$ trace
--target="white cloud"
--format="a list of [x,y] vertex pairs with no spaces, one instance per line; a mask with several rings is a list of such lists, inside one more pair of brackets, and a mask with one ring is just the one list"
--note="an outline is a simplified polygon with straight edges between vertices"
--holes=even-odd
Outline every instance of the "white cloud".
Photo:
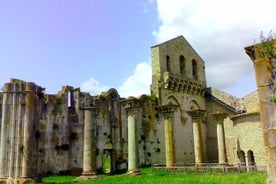
[[118,89],[119,94],[123,97],[135,96],[139,96],[143,94],[150,94],[151,74],[151,65],[145,62],[142,62],[137,65],[132,75],[128,77]]
[[[133,74],[128,77],[118,88],[118,92],[121,97],[138,96],[142,95],[143,94],[150,94],[151,74],[151,66],[149,63],[143,62],[138,64],[133,72]],[[88,92],[92,95],[97,95],[109,89],[110,88],[99,83],[96,79],[92,78],[90,78],[90,79],[81,83],[80,87],[82,92]]]
[[106,86],[101,85],[96,79],[92,78],[90,78],[90,79],[81,83],[80,87],[81,91],[90,93],[92,95],[96,95],[100,94],[100,93],[108,90],[109,88]]
[[[240,0],[225,1],[217,0],[211,0],[207,1],[203,0],[174,0],[170,1],[164,0],[156,0],[158,13],[161,24],[153,33],[158,43],[171,39],[179,35],[183,35],[191,44],[199,54],[205,60],[206,66],[206,72],[208,85],[232,92],[231,88],[237,86],[242,79],[247,78],[249,83],[255,83],[254,79],[253,65],[249,58],[245,53],[243,48],[254,43],[254,39],[258,39],[261,31],[267,33],[271,30],[276,33],[276,26],[273,14],[276,1],[272,0],[255,1],[247,0],[240,1]],[[236,95],[244,95],[255,89],[249,88],[242,91],[236,91]]]

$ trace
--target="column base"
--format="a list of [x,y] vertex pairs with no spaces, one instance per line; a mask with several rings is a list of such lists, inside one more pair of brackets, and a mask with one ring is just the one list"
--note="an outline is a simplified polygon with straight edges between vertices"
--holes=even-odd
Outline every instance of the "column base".
[[138,169],[131,169],[133,170],[129,170],[128,173],[128,174],[133,175],[141,175],[142,174],[140,170]]
[[17,183],[25,184],[29,183],[33,183],[35,182],[32,178],[26,177],[3,177],[5,178],[0,178],[0,183],[12,184]]
[[94,173],[82,173],[82,175],[76,178],[75,181],[92,180],[100,178]]

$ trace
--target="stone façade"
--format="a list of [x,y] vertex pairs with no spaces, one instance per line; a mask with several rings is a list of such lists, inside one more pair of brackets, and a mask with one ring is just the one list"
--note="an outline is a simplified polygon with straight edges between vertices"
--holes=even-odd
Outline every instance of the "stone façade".
[[205,73],[205,63],[182,35],[171,40],[152,47],[152,75],[151,94],[138,97],[121,98],[115,88],[95,96],[88,94],[70,86],[64,86],[58,94],[45,94],[43,88],[33,83],[15,79],[5,84],[0,97],[1,120],[0,147],[0,181],[36,179],[41,174],[47,173],[70,172],[75,175],[89,176],[99,172],[112,173],[126,169],[136,173],[141,166],[152,165],[165,165],[169,167],[187,164],[196,164],[208,162],[222,164],[237,165],[242,164],[262,166],[266,166],[266,158],[263,144],[259,112],[256,92],[241,99],[236,98],[217,89],[207,88]]

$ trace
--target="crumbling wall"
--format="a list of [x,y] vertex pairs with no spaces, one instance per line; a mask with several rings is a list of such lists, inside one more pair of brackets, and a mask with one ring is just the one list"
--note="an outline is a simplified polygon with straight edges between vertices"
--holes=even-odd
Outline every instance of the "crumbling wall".
[[5,84],[3,90],[2,115],[1,122],[0,164],[0,175],[1,181],[8,182],[24,182],[30,180],[36,179],[38,175],[38,131],[39,121],[42,111],[41,105],[43,102],[42,94],[44,89],[37,85],[16,79],[11,79],[10,82]]

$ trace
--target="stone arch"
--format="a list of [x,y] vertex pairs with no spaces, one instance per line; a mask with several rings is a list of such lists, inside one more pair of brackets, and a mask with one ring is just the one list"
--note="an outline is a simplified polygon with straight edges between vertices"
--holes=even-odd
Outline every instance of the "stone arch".
[[186,68],[185,63],[186,65],[185,61],[185,57],[182,55],[180,55],[179,58],[179,65],[180,73],[183,74],[185,73],[185,66]]
[[[118,105],[120,97],[117,90],[113,88],[112,88],[107,91],[108,101],[109,101],[107,109],[107,117],[109,125],[109,132],[107,132],[107,138],[109,135],[108,139],[113,140],[114,138],[119,136],[120,134],[119,128],[113,128],[116,127],[120,127],[119,120],[118,109]],[[116,162],[115,164],[116,156],[114,150],[113,150],[113,141],[109,143],[105,143],[105,144],[102,157],[102,161],[103,165],[102,165],[104,173],[113,173],[116,169]]]
[[171,103],[172,101],[174,105],[175,104],[179,106],[180,109],[181,107],[181,106],[176,97],[172,95],[168,96],[167,99],[171,101]]
[[239,150],[238,152],[237,150],[237,154],[239,161],[239,165],[241,168],[241,170],[245,169],[246,165],[245,152],[243,150]]
[[166,58],[166,71],[169,72],[170,72],[170,68],[171,70],[170,65],[170,56],[167,55]]
[[183,120],[184,122],[185,117],[183,115],[182,109],[181,105],[175,96],[172,95],[168,96],[168,99],[167,97],[168,101],[171,101],[168,103],[172,103],[178,106],[178,109],[180,114],[181,122],[184,123]]
[[197,62],[194,58],[192,61],[192,75],[194,79],[198,79],[198,69]]
[[254,154],[252,150],[248,150],[247,153],[247,164],[249,168],[249,170],[254,170],[255,162]]
[[189,106],[188,110],[197,110],[201,109],[199,104],[194,100],[192,100],[189,102]]
[[108,94],[111,98],[113,100],[118,100],[120,97],[117,90],[113,88],[112,88],[110,89],[109,89],[107,93],[108,93]]

